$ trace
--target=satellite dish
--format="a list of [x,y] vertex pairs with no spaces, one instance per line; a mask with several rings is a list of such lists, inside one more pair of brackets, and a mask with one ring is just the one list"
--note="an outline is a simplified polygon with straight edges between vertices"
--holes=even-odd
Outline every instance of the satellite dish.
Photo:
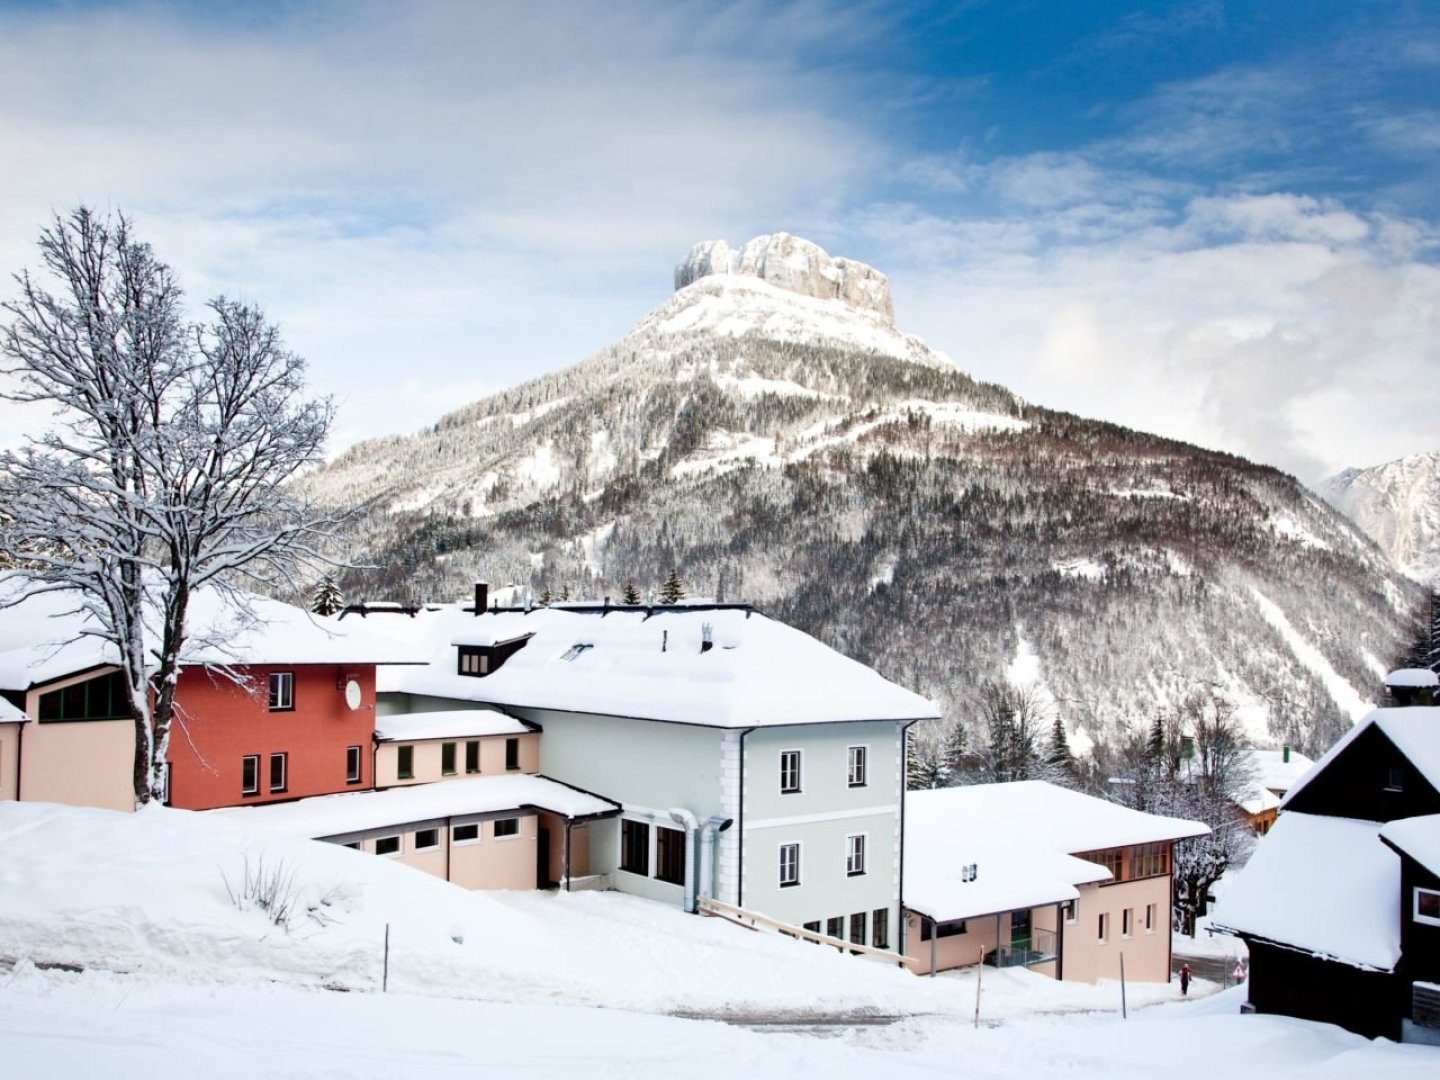
[[362,692],[361,687],[358,681],[352,678],[348,680],[345,686],[345,700],[349,709],[353,711],[359,709],[362,701]]

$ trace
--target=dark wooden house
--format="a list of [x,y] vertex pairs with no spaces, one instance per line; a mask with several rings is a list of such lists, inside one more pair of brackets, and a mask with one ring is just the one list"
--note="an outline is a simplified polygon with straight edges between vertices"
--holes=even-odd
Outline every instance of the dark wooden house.
[[1440,913],[1432,923],[1414,918],[1417,901],[1425,913],[1440,897],[1435,863],[1440,856],[1440,708],[1415,706],[1378,709],[1352,728],[1285,797],[1279,819],[1228,892],[1215,916],[1216,925],[1245,939],[1250,949],[1249,1009],[1334,1023],[1365,1036],[1428,1041],[1429,1025],[1440,1021],[1427,1011],[1431,985],[1440,1004]]

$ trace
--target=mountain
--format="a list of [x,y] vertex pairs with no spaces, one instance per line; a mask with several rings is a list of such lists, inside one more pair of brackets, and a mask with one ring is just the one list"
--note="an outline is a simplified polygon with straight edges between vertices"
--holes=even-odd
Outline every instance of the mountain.
[[1427,584],[1440,583],[1440,451],[1413,455],[1366,469],[1349,469],[1323,482],[1319,492],[1348,515],[1384,550],[1401,570],[1415,580]]
[[619,598],[628,580],[652,590],[677,566],[692,593],[757,604],[973,722],[979,684],[1009,675],[1040,681],[1080,741],[1147,725],[1200,686],[1225,691],[1257,734],[1316,754],[1368,707],[1386,670],[1408,642],[1420,593],[1353,524],[1287,476],[1240,458],[1030,405],[1002,387],[973,380],[946,357],[895,328],[885,275],[783,233],[743,245],[698,244],[676,270],[677,291],[621,340],[580,363],[450,413],[427,432],[359,444],[306,481],[311,497],[364,508],[349,556],[383,569],[353,572],[344,584],[351,598],[462,597],[475,577],[585,599]]

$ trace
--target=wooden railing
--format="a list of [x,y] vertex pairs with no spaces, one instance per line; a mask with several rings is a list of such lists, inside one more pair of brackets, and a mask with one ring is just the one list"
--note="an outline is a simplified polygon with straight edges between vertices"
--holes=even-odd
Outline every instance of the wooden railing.
[[838,950],[901,966],[913,971],[921,971],[923,966],[920,960],[891,951],[850,942],[776,920],[765,915],[703,896],[696,899],[697,909],[704,914],[720,917],[754,930],[766,928],[798,939],[831,946]]

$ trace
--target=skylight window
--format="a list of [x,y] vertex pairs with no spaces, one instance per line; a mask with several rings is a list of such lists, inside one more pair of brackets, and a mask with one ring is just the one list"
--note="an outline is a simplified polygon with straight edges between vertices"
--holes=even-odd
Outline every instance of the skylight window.
[[574,661],[586,651],[593,648],[593,643],[576,643],[569,648],[560,658],[566,661]]

